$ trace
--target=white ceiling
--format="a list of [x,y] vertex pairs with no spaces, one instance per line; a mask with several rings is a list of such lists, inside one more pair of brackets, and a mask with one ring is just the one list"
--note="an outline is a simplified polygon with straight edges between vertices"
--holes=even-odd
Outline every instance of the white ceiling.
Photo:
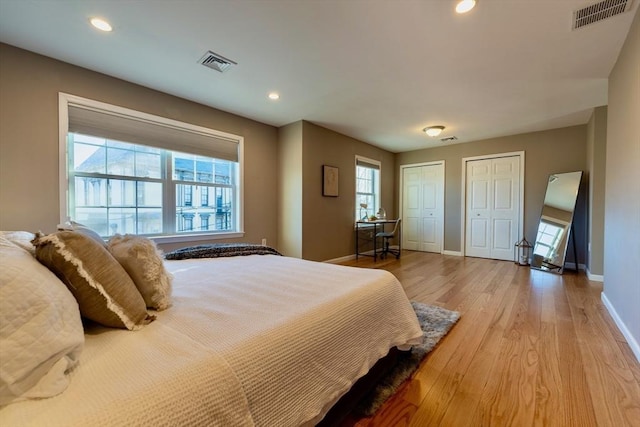
[[[454,13],[455,0],[127,0],[113,1],[76,0],[0,0],[0,41],[278,127],[303,119],[395,152],[444,145],[437,139],[428,138],[421,130],[430,124],[447,126],[441,137],[455,135],[461,142],[587,123],[593,107],[607,104],[607,80],[630,27],[638,2],[633,3],[631,11],[574,31],[571,27],[573,11],[595,2],[582,0],[479,0],[476,8],[464,16]],[[208,49],[239,63],[223,75],[197,63]],[[100,33],[88,25],[88,17],[104,17],[115,27],[112,33]],[[282,98],[275,102],[266,98],[269,91],[278,91]]]

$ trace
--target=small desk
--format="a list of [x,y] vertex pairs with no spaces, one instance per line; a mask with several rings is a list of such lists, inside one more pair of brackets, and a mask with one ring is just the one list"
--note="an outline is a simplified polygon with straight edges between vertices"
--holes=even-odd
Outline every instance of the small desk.
[[[360,255],[365,256],[372,256],[376,262],[377,258],[378,252],[376,234],[379,232],[384,232],[386,223],[395,225],[397,220],[391,219],[385,220],[365,221],[359,220],[355,222],[355,246],[356,260]],[[360,253],[359,242],[361,237],[360,234],[365,232],[372,232],[373,246],[373,254]],[[401,225],[399,225],[397,236],[399,250],[401,250]]]

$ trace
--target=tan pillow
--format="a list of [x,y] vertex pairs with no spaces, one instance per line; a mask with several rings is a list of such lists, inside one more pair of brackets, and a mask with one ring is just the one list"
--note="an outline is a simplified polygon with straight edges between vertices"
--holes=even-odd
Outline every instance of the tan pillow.
[[63,224],[58,225],[58,231],[75,231],[83,234],[93,239],[97,242],[106,247],[106,244],[103,238],[95,231],[89,228],[82,224],[78,223],[74,221],[68,221]]
[[33,242],[36,247],[36,258],[58,276],[67,286],[78,302],[81,314],[85,317],[106,326],[136,330],[156,318],[147,313],[143,298],[126,272],[104,246],[84,234],[71,231],[59,231],[45,237],[39,233]]
[[108,250],[121,265],[132,279],[143,298],[148,308],[163,310],[169,307],[170,303],[172,276],[165,269],[161,252],[153,241],[147,238],[130,234],[122,235],[117,234],[110,239],[107,244]]

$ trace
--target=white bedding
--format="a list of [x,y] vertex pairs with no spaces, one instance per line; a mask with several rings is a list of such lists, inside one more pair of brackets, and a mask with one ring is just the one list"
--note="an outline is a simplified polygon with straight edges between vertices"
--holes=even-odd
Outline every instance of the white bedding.
[[166,261],[167,269],[174,274],[173,307],[157,313],[157,320],[137,332],[98,328],[87,334],[79,365],[72,373],[69,388],[60,396],[39,401],[19,402],[0,409],[0,426],[86,425],[130,426],[153,425],[288,426],[311,425],[320,420],[332,404],[381,357],[393,346],[405,348],[417,342],[422,333],[415,315],[398,280],[387,271],[352,268],[269,255],[254,255],[229,258]]

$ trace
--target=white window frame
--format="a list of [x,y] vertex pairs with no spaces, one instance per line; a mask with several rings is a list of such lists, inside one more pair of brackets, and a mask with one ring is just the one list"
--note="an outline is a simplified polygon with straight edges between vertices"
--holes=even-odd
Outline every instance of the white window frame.
[[[238,174],[236,231],[230,232],[202,233],[183,233],[171,235],[153,236],[149,238],[159,243],[175,243],[193,241],[224,239],[243,237],[244,233],[244,137],[150,114],[65,93],[59,92],[59,192],[60,196],[59,209],[60,220],[61,224],[69,220],[67,212],[69,199],[68,147],[67,138],[69,126],[69,105],[73,104],[91,108],[95,108],[145,121],[149,121],[180,129],[235,141],[238,145]],[[176,147],[176,151],[180,151],[181,147]],[[172,199],[171,204],[176,202]]]
[[357,188],[358,175],[357,174],[358,161],[360,161],[374,165],[378,166],[378,174],[377,191],[375,194],[375,205],[372,211],[371,207],[368,207],[368,215],[376,214],[381,206],[381,195],[382,187],[381,183],[382,179],[382,165],[381,161],[376,160],[365,157],[356,154],[354,164],[354,182],[355,186],[354,199],[354,208],[353,210],[356,220],[360,218],[357,217],[359,210],[359,206],[357,206],[356,201],[358,193]]

